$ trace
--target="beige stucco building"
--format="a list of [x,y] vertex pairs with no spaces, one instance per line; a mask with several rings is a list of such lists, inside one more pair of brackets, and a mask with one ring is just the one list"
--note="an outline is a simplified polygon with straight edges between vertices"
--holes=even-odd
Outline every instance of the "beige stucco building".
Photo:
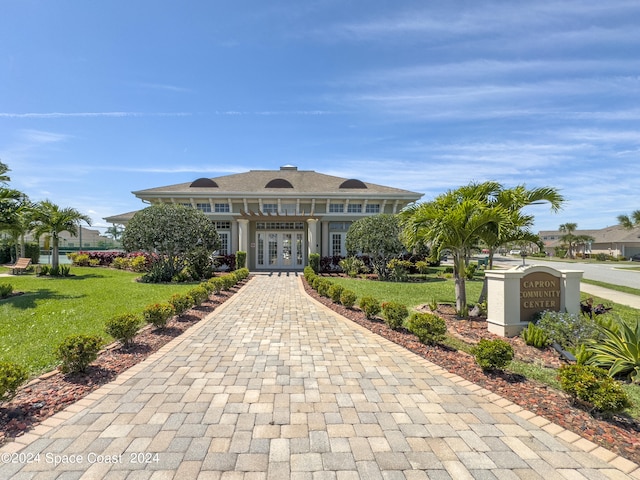
[[[594,240],[578,247],[574,253],[584,253],[588,255],[595,255],[599,253],[616,257],[621,256],[627,258],[640,253],[640,227],[636,227],[631,229],[626,229],[620,225],[616,225],[600,229],[590,230],[575,230],[572,235],[579,236],[585,236],[592,237]],[[549,255],[553,255],[555,248],[563,245],[561,239],[564,233],[559,231],[540,231],[538,234],[542,240],[545,246],[545,250]]]
[[[201,210],[214,222],[222,240],[221,254],[232,254],[239,250],[247,252],[247,266],[253,270],[300,270],[307,264],[309,253],[318,253],[324,256],[345,255],[345,235],[351,223],[366,216],[382,213],[394,214],[422,197],[420,193],[299,169],[293,166],[284,166],[277,170],[258,170],[212,178],[200,178],[190,182],[132,192],[146,204],[177,203]],[[125,225],[135,212],[105,218],[109,223]]]

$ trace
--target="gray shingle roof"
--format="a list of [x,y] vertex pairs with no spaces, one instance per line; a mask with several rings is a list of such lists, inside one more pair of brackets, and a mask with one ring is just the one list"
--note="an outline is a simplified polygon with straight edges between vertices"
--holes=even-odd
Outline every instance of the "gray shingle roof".
[[[291,167],[284,167],[280,170],[252,170],[248,172],[211,178],[219,187],[191,187],[192,182],[171,185],[132,192],[139,197],[177,194],[208,195],[226,195],[239,194],[255,196],[262,194],[303,195],[312,195],[323,194],[349,196],[371,195],[394,196],[418,200],[423,194],[410,191],[371,183],[362,182],[367,188],[339,188],[348,179],[319,173],[309,170],[298,170]],[[264,188],[267,184],[276,179],[283,179],[290,183],[294,188]],[[354,185],[353,181],[347,185]]]

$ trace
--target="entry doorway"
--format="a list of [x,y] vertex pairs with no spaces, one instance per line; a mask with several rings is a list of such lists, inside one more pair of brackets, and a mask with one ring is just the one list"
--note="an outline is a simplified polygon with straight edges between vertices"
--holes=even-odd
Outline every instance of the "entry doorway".
[[304,253],[305,247],[304,234],[298,231],[288,232],[277,231],[277,232],[262,231],[257,233],[256,252],[257,250],[257,269],[302,269],[304,265]]

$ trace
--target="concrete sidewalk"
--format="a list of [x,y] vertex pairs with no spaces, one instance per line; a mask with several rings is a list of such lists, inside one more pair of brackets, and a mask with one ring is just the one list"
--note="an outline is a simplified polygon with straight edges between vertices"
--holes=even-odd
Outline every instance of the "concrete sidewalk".
[[581,292],[587,293],[619,304],[628,306],[633,308],[640,309],[640,296],[629,294],[582,282],[581,283],[580,288]]
[[191,330],[93,394],[50,419],[25,436],[0,448],[0,478],[5,479],[289,479],[488,479],[640,479],[638,466],[434,365],[330,311],[305,295],[296,274],[256,275],[240,292]]

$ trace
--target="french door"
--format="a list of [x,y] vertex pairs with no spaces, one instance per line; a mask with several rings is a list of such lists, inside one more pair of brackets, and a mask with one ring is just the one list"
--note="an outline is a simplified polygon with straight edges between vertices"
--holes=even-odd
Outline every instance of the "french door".
[[304,234],[301,232],[270,232],[266,231],[257,233],[257,268],[264,269],[302,269],[304,264]]

